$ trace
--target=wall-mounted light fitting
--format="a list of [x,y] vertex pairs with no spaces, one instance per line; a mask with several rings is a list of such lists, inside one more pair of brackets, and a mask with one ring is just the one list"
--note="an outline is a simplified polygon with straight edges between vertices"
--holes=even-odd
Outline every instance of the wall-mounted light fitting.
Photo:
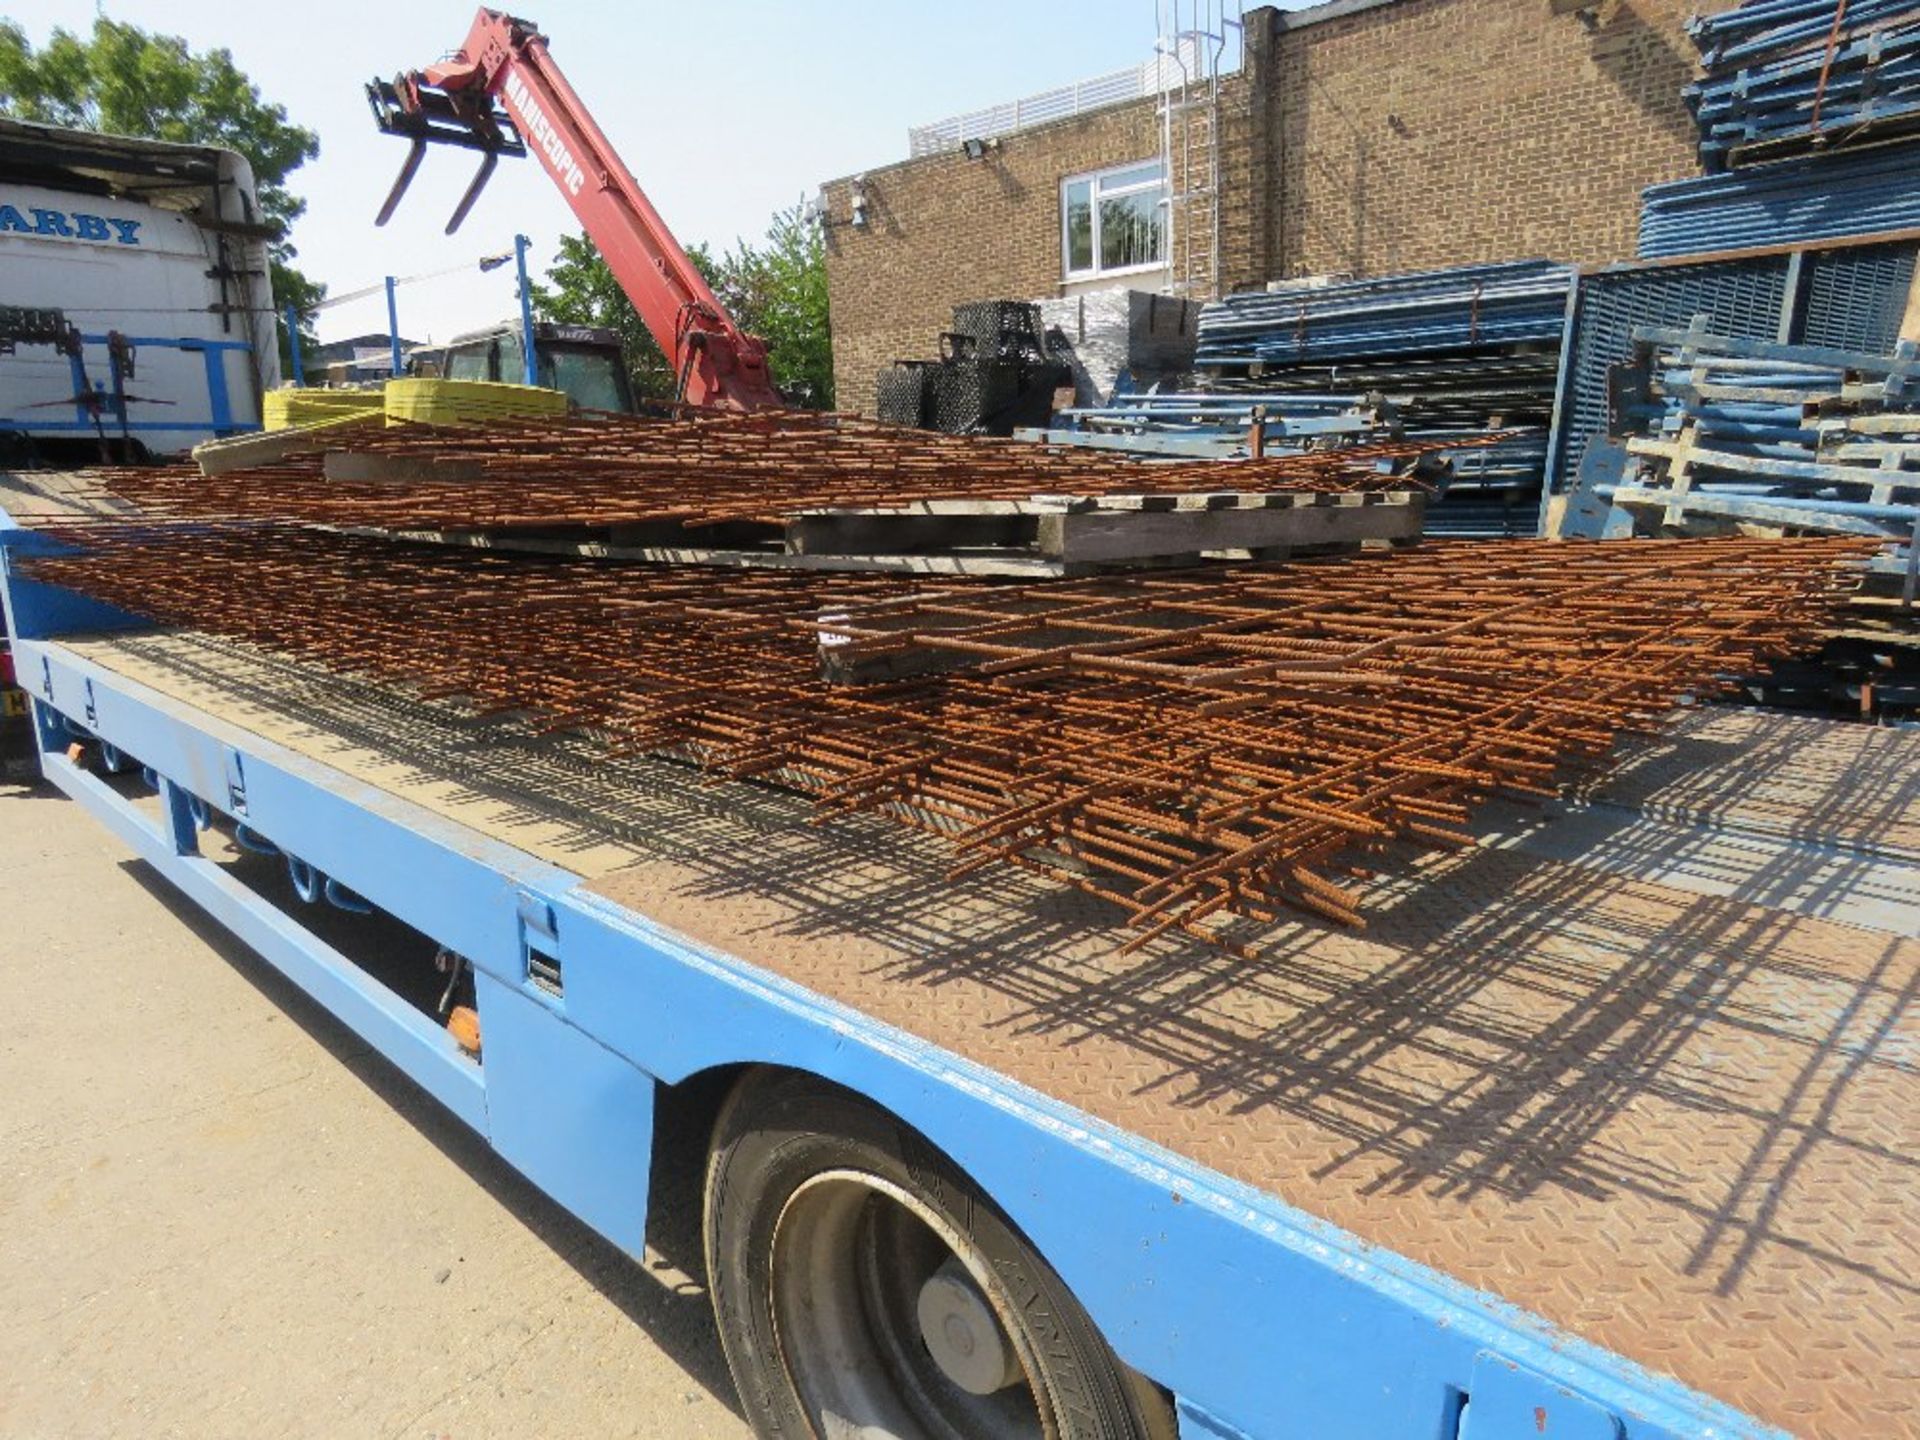
[[1556,16],[1574,16],[1589,33],[1594,33],[1612,22],[1619,7],[1619,0],[1549,0],[1550,13]]

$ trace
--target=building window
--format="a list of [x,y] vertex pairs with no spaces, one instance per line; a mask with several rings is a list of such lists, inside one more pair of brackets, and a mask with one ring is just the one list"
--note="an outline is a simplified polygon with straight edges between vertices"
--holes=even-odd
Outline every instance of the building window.
[[1062,245],[1064,274],[1071,280],[1163,267],[1166,262],[1167,208],[1164,164],[1157,160],[1069,178],[1062,183]]

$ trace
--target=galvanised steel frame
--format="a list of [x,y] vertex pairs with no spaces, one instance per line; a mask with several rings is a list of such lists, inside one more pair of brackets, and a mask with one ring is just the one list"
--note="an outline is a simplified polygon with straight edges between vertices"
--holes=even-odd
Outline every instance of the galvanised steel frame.
[[1631,330],[1642,325],[1685,329],[1703,314],[1712,333],[1736,338],[1890,352],[1897,342],[1915,271],[1920,232],[1907,232],[1634,262],[1577,272],[1569,302],[1541,502],[1539,533],[1548,534],[1553,499],[1574,489],[1588,445],[1605,437],[1609,423],[1608,371],[1632,356]]
[[[1667,1440],[1778,1435],[1748,1418],[1515,1308],[1011,1081],[586,891],[580,877],[94,665],[54,637],[77,630],[135,626],[132,617],[11,573],[13,555],[48,543],[15,527],[0,530],[0,589],[48,780],[92,811],[144,860],[472,1128],[558,1203],[630,1254],[642,1250],[659,1088],[744,1063],[814,1072],[875,1100],[943,1149],[993,1197],[1074,1290],[1121,1356],[1177,1396],[1183,1440],[1356,1436],[1371,1440]],[[198,850],[198,825],[216,809],[473,963],[486,1043],[484,1066],[467,1059],[438,1025]],[[164,799],[157,820],[65,753],[75,735],[97,738],[109,759],[146,770]],[[528,979],[532,956],[563,961],[564,996],[552,997]]]

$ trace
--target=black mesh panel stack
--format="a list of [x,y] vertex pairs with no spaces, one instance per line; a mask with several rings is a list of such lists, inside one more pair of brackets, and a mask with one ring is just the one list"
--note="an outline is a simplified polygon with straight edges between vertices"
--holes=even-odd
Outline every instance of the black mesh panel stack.
[[899,361],[881,370],[878,377],[876,410],[878,419],[884,423],[914,428],[936,428],[932,410],[933,380],[939,368],[934,361]]
[[898,361],[879,372],[877,412],[882,421],[961,434],[1009,435],[1016,427],[1044,425],[1050,417],[1055,390],[1071,384],[1070,367],[1049,357],[1044,344],[1038,307],[1028,302],[989,300],[955,306],[953,326],[939,361]]
[[1048,360],[1043,343],[1039,306],[1033,303],[998,300],[989,300],[956,305],[953,310],[953,331],[972,339],[974,356],[981,358],[1022,359],[1037,363]]

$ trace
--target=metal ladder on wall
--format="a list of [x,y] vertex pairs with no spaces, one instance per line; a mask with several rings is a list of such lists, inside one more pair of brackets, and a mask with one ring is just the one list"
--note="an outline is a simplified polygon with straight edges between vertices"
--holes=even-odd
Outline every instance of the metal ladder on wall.
[[1168,291],[1183,298],[1212,299],[1220,294],[1222,78],[1239,67],[1244,49],[1242,0],[1156,0],[1157,39],[1156,52],[1162,159],[1167,185]]

